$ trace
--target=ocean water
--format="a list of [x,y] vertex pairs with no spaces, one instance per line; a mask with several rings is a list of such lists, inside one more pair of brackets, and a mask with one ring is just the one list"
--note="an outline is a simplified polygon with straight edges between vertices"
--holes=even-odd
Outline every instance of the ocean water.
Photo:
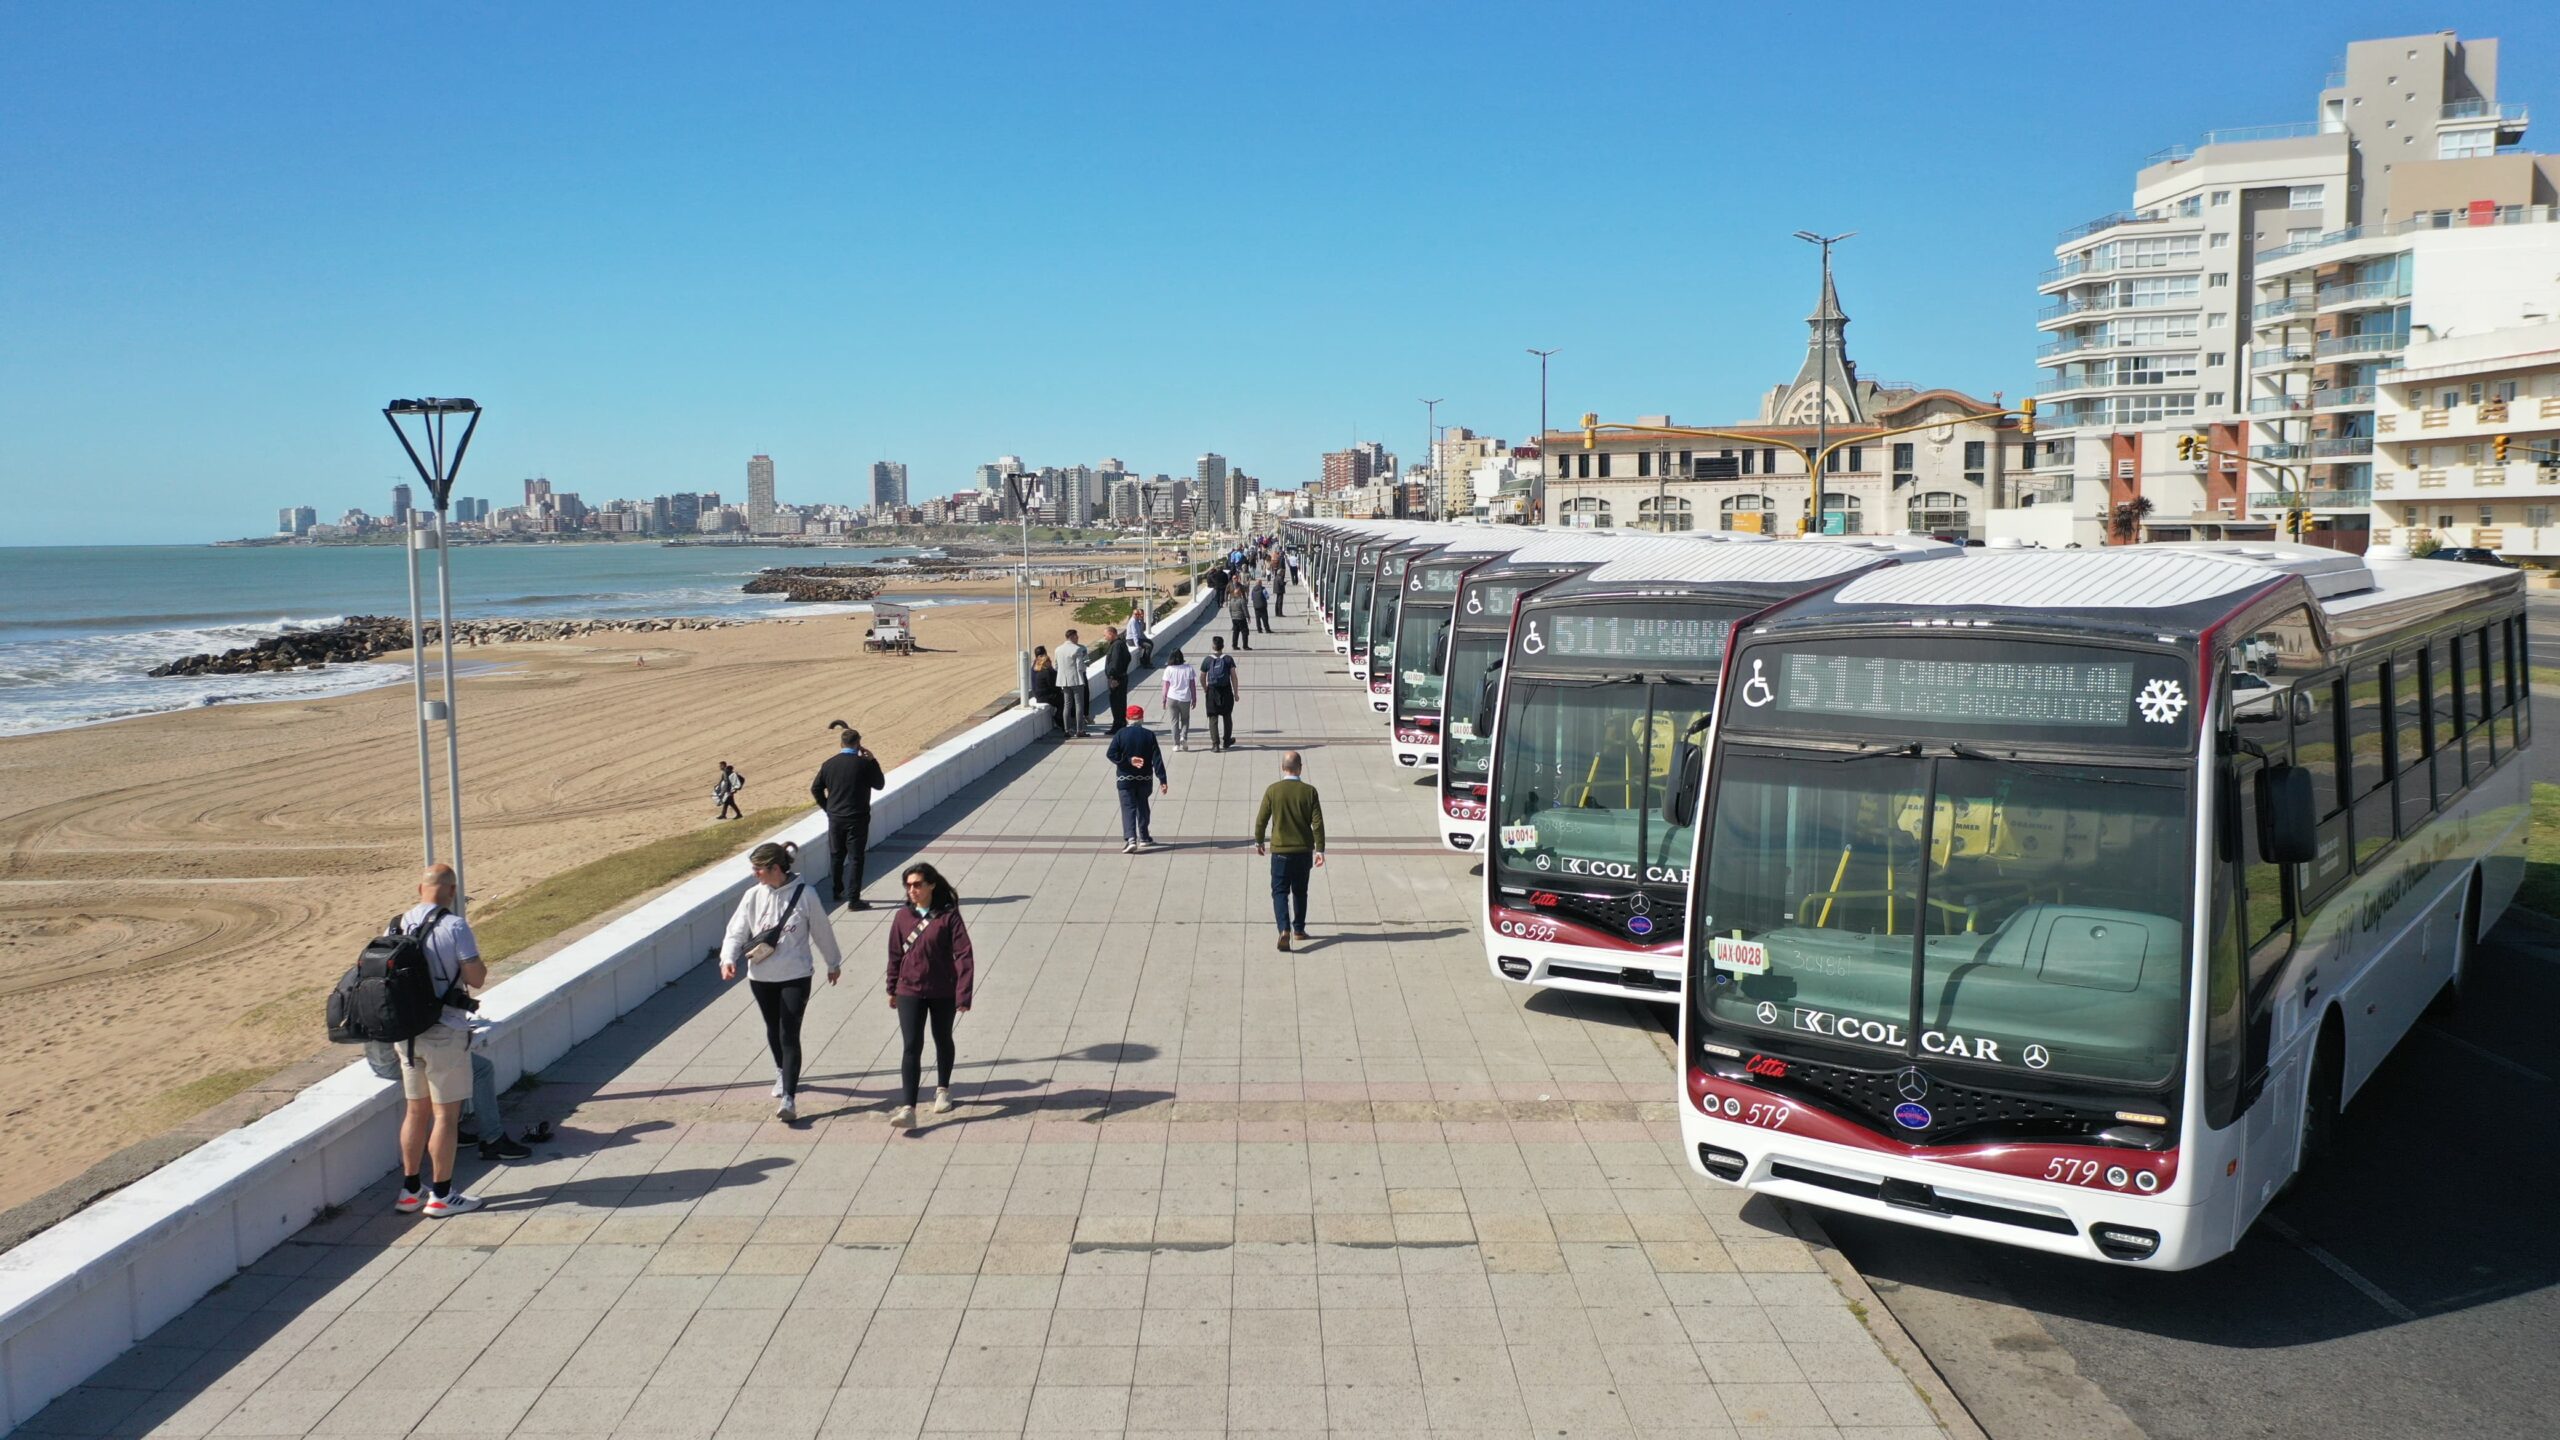
[[[185,655],[220,651],[355,614],[406,616],[408,600],[403,553],[397,546],[135,547],[0,547],[0,735],[24,734],[211,704],[311,698],[408,680],[406,666],[363,664],[284,674],[151,679],[148,668]],[[455,546],[450,557],[456,618],[535,617],[613,618],[844,613],[859,606],[795,606],[739,589],[756,571],[774,565],[875,563],[923,553],[915,550],[592,544]],[[422,566],[421,605],[434,617],[432,563]]]

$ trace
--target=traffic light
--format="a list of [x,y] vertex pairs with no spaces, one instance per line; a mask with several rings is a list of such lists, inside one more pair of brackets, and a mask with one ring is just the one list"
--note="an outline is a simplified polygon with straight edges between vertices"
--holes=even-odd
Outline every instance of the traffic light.
[[1595,412],[1587,412],[1582,416],[1585,450],[1596,449],[1596,428],[1599,418]]
[[2507,461],[2509,453],[2509,436],[2503,434],[2493,437],[2493,444],[2494,456],[2497,463],[2503,464]]
[[2287,530],[2292,539],[2301,540],[2306,533],[2308,517],[2307,511],[2297,508],[2289,511],[2287,515]]
[[2194,459],[2196,437],[2191,434],[2180,434],[2176,440],[2176,456],[2182,462]]
[[2019,428],[2022,438],[2033,439],[2035,431],[2035,424],[2038,402],[2035,398],[2029,397],[2021,401]]

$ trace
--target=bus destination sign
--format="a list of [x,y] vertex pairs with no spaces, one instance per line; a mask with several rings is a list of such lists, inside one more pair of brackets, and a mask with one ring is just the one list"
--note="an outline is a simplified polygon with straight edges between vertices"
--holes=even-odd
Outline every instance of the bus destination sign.
[[1774,699],[1779,713],[1833,715],[1885,721],[1933,721],[1978,725],[2121,728],[2142,720],[2165,725],[2185,703],[2173,681],[2156,680],[2138,692],[2133,660],[1963,660],[1827,653],[1785,654]]
[[1734,624],[1730,614],[1621,608],[1573,614],[1550,611],[1532,614],[1520,622],[1519,649],[1524,657],[1588,663],[1628,662],[1669,664],[1710,670],[1722,662]]

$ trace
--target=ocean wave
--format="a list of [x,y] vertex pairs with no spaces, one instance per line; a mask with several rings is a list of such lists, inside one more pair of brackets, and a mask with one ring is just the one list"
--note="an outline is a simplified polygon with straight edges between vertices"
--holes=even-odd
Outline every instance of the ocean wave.
[[329,666],[321,670],[156,679],[129,670],[107,678],[55,682],[25,689],[0,688],[0,737],[80,727],[148,715],[228,703],[264,703],[325,698],[408,681],[406,667],[371,662]]

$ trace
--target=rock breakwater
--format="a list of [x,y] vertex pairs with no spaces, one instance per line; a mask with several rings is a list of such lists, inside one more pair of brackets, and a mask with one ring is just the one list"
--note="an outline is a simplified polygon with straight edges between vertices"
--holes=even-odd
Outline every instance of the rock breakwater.
[[[333,664],[357,663],[411,647],[409,622],[399,617],[353,616],[333,625],[289,631],[245,647],[184,657],[153,668],[146,673],[155,678],[310,670]],[[453,627],[456,643],[472,646],[569,639],[600,634],[707,630],[727,627],[740,622],[706,618],[645,618],[601,620],[501,619],[460,621]],[[440,643],[442,627],[429,622],[423,629],[428,644]]]
[[769,567],[744,583],[743,590],[747,594],[778,595],[792,602],[860,602],[874,599],[884,587],[886,579],[878,570],[862,566]]

